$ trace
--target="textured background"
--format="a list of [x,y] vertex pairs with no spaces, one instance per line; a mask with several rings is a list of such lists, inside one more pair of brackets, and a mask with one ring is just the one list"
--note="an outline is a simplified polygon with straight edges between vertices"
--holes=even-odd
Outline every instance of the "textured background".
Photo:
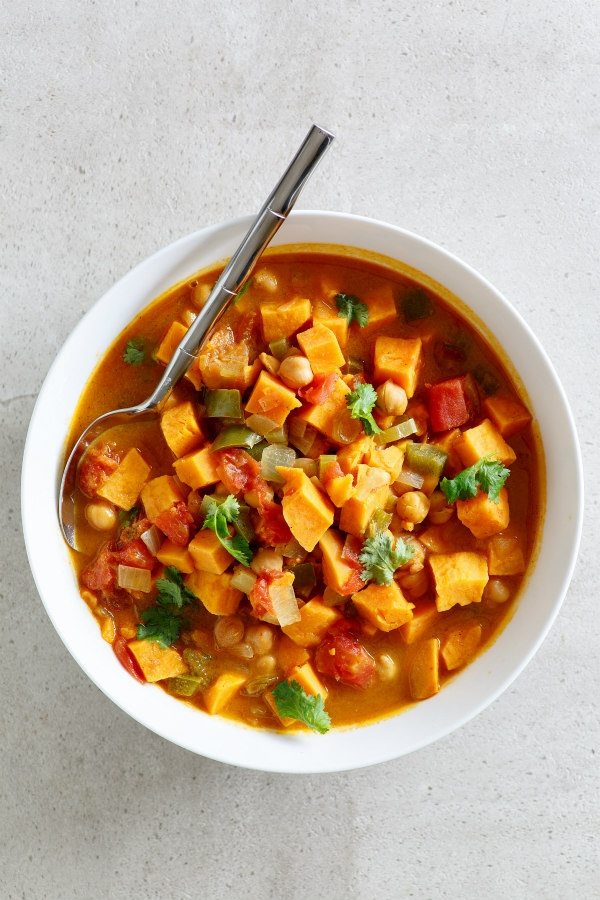
[[[598,107],[600,5],[592,0],[518,0],[301,3],[251,0],[222,3],[148,0],[21,0],[0,5],[0,274],[0,451],[2,676],[0,680],[0,897],[39,898],[349,898],[599,898],[599,675],[597,591],[598,457],[597,369],[600,139]],[[157,248],[200,226],[254,210],[313,119],[335,131],[338,141],[302,197],[300,206],[351,211],[397,222],[442,244],[481,270],[508,296],[540,337],[558,370],[575,410],[587,469],[587,520],[580,562],[562,613],[540,652],[513,688],[476,720],[435,746],[391,764],[341,776],[278,777],[226,768],[173,747],[127,718],[80,673],[51,627],[29,576],[20,529],[18,480],[24,436],[36,395],[55,353],[79,318],[116,279]]]

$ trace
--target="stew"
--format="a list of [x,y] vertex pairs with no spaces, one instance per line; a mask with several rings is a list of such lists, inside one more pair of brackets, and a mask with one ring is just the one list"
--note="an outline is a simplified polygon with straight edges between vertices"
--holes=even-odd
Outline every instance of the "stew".
[[[322,250],[268,253],[154,421],[114,427],[88,448],[79,465],[75,494],[78,536],[84,552],[73,556],[82,593],[122,666],[138,681],[155,683],[171,694],[206,711],[272,730],[308,727],[323,734],[333,725],[362,724],[429,697],[494,639],[510,614],[534,551],[541,510],[540,457],[530,414],[498,354],[438,289],[370,260]],[[86,424],[103,411],[138,402],[150,393],[180,340],[206,298],[221,269],[213,268],[171,289],[142,312],[106,353],[83,392],[71,429],[71,443]]]

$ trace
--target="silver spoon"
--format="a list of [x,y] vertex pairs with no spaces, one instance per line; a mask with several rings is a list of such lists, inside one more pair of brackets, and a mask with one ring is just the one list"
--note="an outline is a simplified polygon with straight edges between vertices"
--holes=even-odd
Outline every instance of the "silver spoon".
[[262,207],[246,235],[214,286],[205,304],[179,344],[159,383],[150,397],[138,405],[108,412],[95,419],[82,433],[73,447],[65,466],[59,492],[58,511],[61,528],[66,542],[76,551],[74,490],[77,467],[83,454],[93,441],[106,429],[138,417],[148,418],[190,368],[202,343],[210,329],[215,325],[248,278],[258,259],[283,223],[296,201],[304,185],[334,138],[328,131],[313,124],[292,161]]

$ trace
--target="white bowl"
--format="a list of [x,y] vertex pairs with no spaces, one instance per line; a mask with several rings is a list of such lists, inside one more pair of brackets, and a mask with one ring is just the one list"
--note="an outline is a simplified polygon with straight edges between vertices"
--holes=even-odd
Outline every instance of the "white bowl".
[[178,241],[141,263],[105,294],[77,325],[58,355],[41,389],[29,428],[22,469],[22,511],[25,540],[32,572],[47,612],[68,650],[96,685],[129,715],[166,739],[202,755],[231,764],[266,771],[305,773],[347,770],[389,760],[418,749],[453,731],[489,705],[520,673],[541,644],[559,610],[574,567],[580,537],[583,503],[580,451],[570,409],[552,365],[531,331],[511,305],[480,275],[446,251],[420,237],[387,224],[344,214],[325,212],[295,212],[283,226],[273,244],[328,243],[359,247],[401,260],[443,284],[481,318],[506,351],[527,392],[545,450],[547,484],[551,484],[539,552],[514,614],[496,641],[434,697],[380,722],[354,729],[336,729],[325,736],[280,734],[251,729],[219,717],[212,717],[172,698],[156,687],[136,683],[120,665],[78,592],[76,579],[57,523],[56,500],[66,435],[76,403],[93,368],[113,340],[146,304],[174,283],[231,254],[248,227],[250,217],[201,230]]

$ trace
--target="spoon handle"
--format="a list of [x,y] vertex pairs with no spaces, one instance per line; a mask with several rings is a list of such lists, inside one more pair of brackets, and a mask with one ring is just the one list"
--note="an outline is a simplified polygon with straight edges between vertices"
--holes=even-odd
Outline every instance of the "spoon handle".
[[258,259],[283,223],[294,205],[303,187],[334,138],[331,133],[313,124],[296,154],[264,204],[243,240],[214,286],[206,302],[177,348],[160,381],[155,390],[143,407],[148,408],[154,407],[164,398],[190,367],[203,340],[248,278]]

